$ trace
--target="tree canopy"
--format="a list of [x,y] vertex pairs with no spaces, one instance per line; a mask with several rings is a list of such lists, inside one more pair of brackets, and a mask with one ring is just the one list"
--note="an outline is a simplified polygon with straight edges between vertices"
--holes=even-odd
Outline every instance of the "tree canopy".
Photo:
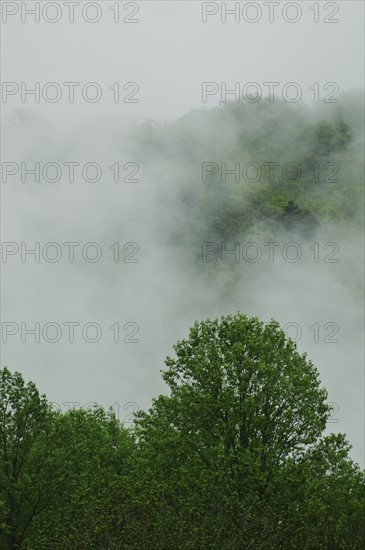
[[321,387],[318,371],[306,355],[300,353],[274,319],[268,323],[238,313],[217,319],[196,322],[191,328],[189,335],[174,346],[174,355],[167,357],[163,378],[171,391],[154,399],[150,410],[137,413],[133,427],[127,430],[111,410],[95,407],[91,410],[74,409],[63,414],[54,410],[32,382],[25,383],[20,373],[1,370],[0,433],[1,443],[0,546],[9,549],[87,548],[166,549],[224,548],[229,549],[359,549],[364,547],[365,475],[349,456],[350,446],[344,434],[323,434],[331,412],[326,390]]

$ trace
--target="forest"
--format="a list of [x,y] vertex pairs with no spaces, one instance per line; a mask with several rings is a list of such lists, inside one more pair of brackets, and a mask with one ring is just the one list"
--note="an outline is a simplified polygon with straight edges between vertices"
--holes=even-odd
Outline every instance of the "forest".
[[321,385],[317,369],[286,335],[275,320],[267,324],[239,313],[193,324],[187,337],[174,346],[175,355],[166,358],[163,378],[169,388],[169,394],[157,397],[148,411],[138,411],[132,428],[126,429],[112,411],[96,406],[91,410],[74,409],[62,414],[55,410],[32,382],[25,382],[20,373],[2,369],[0,377],[1,447],[1,547],[10,549],[115,549],[277,548],[290,549],[361,549],[365,541],[365,474],[349,457],[350,445],[344,434],[323,435],[330,413],[326,391]]
[[[331,414],[327,390],[321,384],[319,373],[323,365],[315,366],[287,335],[279,323],[239,312],[194,322],[187,337],[178,341],[161,374],[167,391],[153,399],[150,409],[137,412],[131,427],[124,426],[113,410],[97,406],[92,409],[55,410],[47,397],[12,364],[0,370],[0,547],[8,550],[131,549],[139,550],[208,549],[359,550],[365,548],[365,473],[350,457],[351,443],[343,433],[324,433]],[[223,281],[219,302],[234,303],[241,280],[250,278],[250,269],[217,256],[205,264],[202,260],[203,243],[291,240],[301,243],[341,238],[351,252],[362,242],[363,220],[363,95],[349,92],[338,104],[315,105],[261,102],[248,105],[230,102],[215,108],[192,111],[173,123],[150,121],[128,127],[128,158],[137,161],[149,178],[145,185],[147,221],[153,218],[160,245],[180,254],[174,273],[184,269],[196,294],[183,296],[185,305],[208,284]],[[77,134],[60,143],[44,121],[24,110],[9,118],[10,148],[22,138],[29,146],[29,157],[42,161],[43,144],[47,142],[55,161],[74,158],[71,151],[89,153]],[[113,148],[111,155],[123,154],[125,130],[115,127],[112,133],[101,124],[96,141]],[[360,293],[352,263],[340,265],[337,274],[355,303]],[[38,189],[24,185],[24,193],[36,198],[49,190],[43,181]],[[124,224],[112,211],[109,224]]]

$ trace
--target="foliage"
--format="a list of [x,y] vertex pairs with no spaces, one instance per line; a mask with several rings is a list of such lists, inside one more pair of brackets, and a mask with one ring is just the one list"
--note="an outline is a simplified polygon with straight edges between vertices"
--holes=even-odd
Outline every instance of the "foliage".
[[[134,155],[141,159],[156,180],[165,180],[167,174],[174,174],[174,202],[179,201],[179,215],[174,228],[174,245],[191,245],[199,256],[202,242],[234,241],[244,237],[259,234],[264,226],[268,238],[272,240],[286,232],[311,238],[316,230],[338,222],[358,232],[362,230],[363,216],[359,205],[363,199],[363,135],[362,131],[363,115],[362,98],[344,95],[338,104],[322,106],[292,105],[283,101],[272,104],[268,99],[252,104],[228,102],[212,110],[194,110],[172,124],[140,125],[134,136]],[[217,171],[202,181],[202,162],[216,163]],[[285,210],[291,203],[297,206],[297,215],[287,216]],[[224,178],[222,165],[233,172],[238,162],[239,166],[238,182],[234,173],[228,173]],[[163,193],[170,193],[168,179]],[[259,168],[247,169],[250,164]]]
[[170,388],[170,395],[161,395],[155,399],[149,411],[137,413],[133,430],[126,430],[110,409],[72,410],[64,414],[54,412],[32,382],[26,384],[19,373],[12,374],[7,368],[1,370],[1,443],[0,542],[2,548],[35,550],[58,549],[193,549],[197,548],[236,549],[257,548],[314,549],[359,549],[364,547],[365,476],[349,457],[350,447],[343,434],[323,436],[330,412],[326,391],[320,386],[318,371],[305,355],[299,354],[293,341],[288,338],[275,320],[268,323],[239,314],[194,323],[187,339],[176,343],[174,357],[167,357],[163,378]]

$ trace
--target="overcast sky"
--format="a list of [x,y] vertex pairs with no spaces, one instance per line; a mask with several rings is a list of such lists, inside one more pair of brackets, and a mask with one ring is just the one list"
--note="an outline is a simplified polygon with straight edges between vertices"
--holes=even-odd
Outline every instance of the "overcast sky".
[[[201,85],[202,81],[227,82],[227,88],[233,88],[235,81],[243,86],[249,82],[258,82],[265,91],[264,82],[278,82],[282,85],[276,90],[280,94],[285,83],[294,81],[302,86],[304,99],[312,100],[313,94],[309,89],[315,81],[322,85],[334,81],[342,89],[363,87],[363,6],[361,1],[321,3],[318,13],[310,9],[314,2],[281,2],[279,6],[271,7],[264,5],[276,2],[252,3],[252,8],[243,10],[247,2],[241,2],[239,16],[226,14],[226,22],[222,23],[223,9],[218,2],[210,2],[205,11],[210,13],[217,5],[218,13],[206,16],[206,23],[202,22],[204,12],[201,1],[165,2],[146,1],[138,3],[139,10],[136,14],[132,2],[125,10],[125,3],[120,2],[120,23],[113,23],[116,13],[111,2],[99,2],[99,13],[91,6],[83,14],[91,20],[101,18],[95,24],[83,20],[82,7],[91,3],[82,2],[74,10],[74,23],[69,24],[70,12],[63,2],[58,2],[59,12],[50,8],[43,14],[40,10],[40,23],[34,23],[35,17],[21,10],[13,15],[4,15],[8,21],[3,27],[3,58],[2,79],[8,81],[33,83],[38,81],[41,86],[50,82],[80,82],[80,87],[95,80],[102,86],[103,98],[94,105],[81,100],[80,93],[76,88],[74,105],[67,103],[67,88],[62,86],[63,95],[59,102],[51,104],[42,100],[38,107],[59,125],[69,128],[70,124],[97,114],[108,112],[142,118],[173,119],[202,106]],[[140,88],[138,104],[113,104],[113,93],[107,88],[115,83],[136,82]],[[20,102],[20,94],[16,94],[4,105],[8,110]],[[206,107],[218,104],[219,95],[209,97]],[[44,17],[61,19],[53,24],[46,22]],[[226,9],[232,8],[234,2],[227,2]],[[122,20],[138,20],[138,23],[127,23]],[[289,20],[300,19],[295,23],[286,22],[284,17]],[[30,9],[34,2],[26,2],[26,6]],[[29,106],[33,100],[29,95]],[[328,4],[326,11],[322,6]]]
[[[37,185],[29,179],[26,184],[2,185],[2,241],[19,243],[80,242],[75,263],[67,261],[68,248],[62,246],[63,257],[56,263],[28,260],[22,264],[19,250],[3,264],[2,321],[27,324],[57,322],[65,328],[59,343],[33,343],[30,335],[23,344],[19,332],[2,345],[2,363],[34,380],[49,399],[65,408],[65,402],[118,404],[122,420],[136,407],[145,408],[163,388],[159,372],[174,343],[187,335],[187,329],[195,320],[236,311],[308,327],[316,323],[335,322],[342,326],[342,338],[336,346],[313,345],[313,333],[306,328],[298,345],[318,365],[324,385],[330,390],[330,400],[338,405],[337,420],[329,428],[346,432],[354,447],[353,456],[364,464],[364,391],[362,341],[363,320],[360,301],[353,298],[336,267],[317,265],[315,274],[305,263],[272,265],[268,271],[249,265],[242,292],[230,301],[219,295],[220,288],[204,288],[185,271],[176,252],[160,244],[161,233],[171,227],[180,210],[163,211],[160,200],[165,185],[172,183],[175,174],[167,168],[162,179],[142,170],[140,185],[122,189],[107,185],[71,185],[62,179],[59,185]],[[222,22],[222,3],[191,1],[120,3],[117,23],[116,2],[93,2],[83,15],[98,22],[86,22],[81,15],[85,2],[75,7],[73,24],[69,22],[70,10],[63,1],[41,14],[39,23],[23,9],[34,7],[34,2],[2,2],[2,42],[3,120],[13,120],[15,108],[30,109],[41,117],[22,138],[11,125],[3,135],[4,161],[75,162],[133,162],[128,123],[148,119],[173,121],[194,109],[215,107],[221,99],[222,82],[231,90],[238,82],[240,93],[252,82],[268,96],[268,82],[275,82],[276,99],[299,88],[306,103],[343,91],[363,88],[364,76],[363,3],[359,1],[333,2],[280,2],[273,13],[266,4],[241,2],[240,13]],[[122,253],[137,255],[138,263],[114,263],[111,247],[115,243],[134,243]],[[94,264],[79,257],[83,243],[99,242],[104,257]],[[99,342],[92,344],[79,337],[80,328],[92,321],[104,330]],[[361,270],[356,240],[344,254],[351,273]],[[114,329],[108,328],[119,322],[123,338],[140,341],[113,343]],[[98,84],[87,88],[88,97],[101,90],[100,102],[85,101],[81,91],[89,82]],[[22,84],[29,90],[40,84],[40,102],[28,94],[22,103]],[[75,342],[71,344],[64,322],[77,322]],[[69,103],[67,82],[76,82],[74,103]],[[205,103],[202,97],[202,82],[213,83]],[[58,91],[62,93],[58,102],[45,101]],[[112,101],[119,89],[119,102]],[[139,102],[122,102],[126,97]],[[61,19],[52,24],[45,19]]]

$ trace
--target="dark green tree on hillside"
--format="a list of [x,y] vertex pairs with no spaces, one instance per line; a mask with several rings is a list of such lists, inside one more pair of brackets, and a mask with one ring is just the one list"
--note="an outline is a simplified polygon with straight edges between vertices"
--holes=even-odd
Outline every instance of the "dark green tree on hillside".
[[288,201],[287,205],[284,206],[282,214],[280,220],[283,226],[287,231],[291,232],[296,230],[297,232],[309,237],[313,235],[314,231],[317,226],[316,220],[310,211],[306,209],[302,209],[293,201]]

